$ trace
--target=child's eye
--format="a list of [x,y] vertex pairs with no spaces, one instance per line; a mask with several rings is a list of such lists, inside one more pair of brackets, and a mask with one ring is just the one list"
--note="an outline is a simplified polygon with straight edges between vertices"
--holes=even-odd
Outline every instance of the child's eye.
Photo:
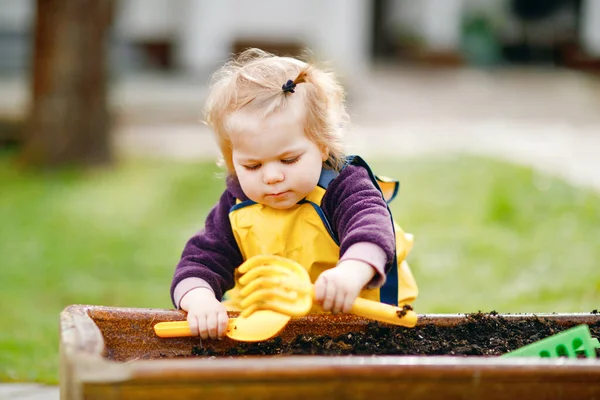
[[253,171],[259,169],[261,165],[259,164],[255,164],[257,165],[244,165],[244,167],[246,170]]
[[298,156],[299,157],[295,157],[287,159],[282,159],[281,162],[285,164],[291,164],[295,163],[299,161],[300,157]]

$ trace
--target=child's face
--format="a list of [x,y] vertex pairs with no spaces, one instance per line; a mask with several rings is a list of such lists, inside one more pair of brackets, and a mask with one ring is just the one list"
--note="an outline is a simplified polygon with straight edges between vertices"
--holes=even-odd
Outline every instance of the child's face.
[[304,134],[301,112],[286,111],[270,115],[265,119],[240,115],[244,128],[232,138],[232,155],[234,168],[244,193],[253,201],[278,209],[286,209],[291,207],[310,193],[318,183],[323,163],[328,157],[328,148],[321,149]]

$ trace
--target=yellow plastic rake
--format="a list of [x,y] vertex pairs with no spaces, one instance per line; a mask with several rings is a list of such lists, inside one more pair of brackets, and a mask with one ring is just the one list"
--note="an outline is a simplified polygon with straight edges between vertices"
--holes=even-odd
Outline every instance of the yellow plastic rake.
[[[230,318],[226,335],[235,340],[252,342],[265,340],[276,335],[289,321],[293,317],[301,317],[307,315],[312,308],[315,294],[308,272],[297,262],[283,257],[271,255],[259,255],[249,259],[238,268],[242,312],[238,318]],[[401,308],[358,297],[350,310],[352,314],[390,324],[411,327],[416,325],[418,315],[408,306]],[[162,322],[155,325],[156,335],[163,337],[171,337],[192,336],[186,321],[175,322]]]

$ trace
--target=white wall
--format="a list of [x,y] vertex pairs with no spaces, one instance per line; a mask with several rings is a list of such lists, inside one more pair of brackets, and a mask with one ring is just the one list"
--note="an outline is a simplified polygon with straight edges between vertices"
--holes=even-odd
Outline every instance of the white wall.
[[162,39],[167,39],[176,37],[179,31],[179,27],[182,13],[185,7],[181,6],[184,2],[174,2],[166,0],[121,0],[117,2],[117,9],[115,25],[119,34],[129,39],[139,39],[143,40]]
[[461,14],[464,7],[465,0],[397,0],[390,3],[390,12],[385,21],[386,29],[393,32],[402,27],[422,39],[427,48],[434,50],[453,50],[459,47],[460,39]]
[[23,33],[28,31],[34,22],[34,18],[35,4],[33,0],[0,0],[0,29],[18,33]]
[[326,5],[326,13],[314,33],[311,45],[315,50],[319,49],[335,68],[339,75],[353,76],[362,72],[369,67],[371,59],[372,25],[373,16],[371,2],[362,0],[330,0],[319,3]]
[[[119,12],[116,23],[119,34],[129,39],[173,38],[177,46],[177,63],[192,73],[207,74],[228,57],[236,38],[247,38],[303,41],[322,59],[331,61],[332,65],[342,74],[359,73],[369,65],[369,52],[371,37],[372,5],[369,0],[307,0],[301,1],[280,0],[118,0]],[[390,3],[391,9],[385,23],[387,29],[394,30],[398,24],[405,26],[422,36],[431,49],[455,49],[459,46],[461,12],[466,9],[484,8],[504,21],[503,36],[510,36],[515,30],[506,14],[507,0],[395,0]],[[6,31],[28,32],[35,18],[35,2],[31,0],[0,0],[0,28]],[[584,0],[581,39],[585,49],[591,55],[600,57],[600,0]]]
[[235,39],[248,39],[303,42],[320,57],[332,62],[335,68],[352,73],[364,69],[368,63],[370,38],[371,4],[366,0],[305,0],[301,2],[289,0],[255,0],[250,2],[243,0],[187,0],[187,8],[182,21],[179,39],[178,60],[183,67],[191,72],[206,73],[212,70],[229,56]]
[[600,56],[600,0],[584,0],[582,7],[583,20],[580,35],[583,46],[587,53],[596,57]]
[[464,0],[425,0],[421,2],[424,8],[422,24],[423,32],[429,48],[436,50],[444,50],[455,49],[460,41],[461,29],[461,22]]

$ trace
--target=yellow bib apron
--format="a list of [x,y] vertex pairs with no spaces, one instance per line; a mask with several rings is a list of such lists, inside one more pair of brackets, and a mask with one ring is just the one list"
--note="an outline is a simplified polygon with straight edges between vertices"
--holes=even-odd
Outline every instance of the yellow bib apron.
[[[292,259],[306,268],[313,283],[323,271],[334,267],[339,260],[339,244],[335,235],[320,206],[328,184],[335,176],[333,171],[323,170],[319,184],[307,197],[290,209],[278,210],[249,200],[237,203],[231,210],[229,216],[234,236],[244,260],[263,254],[276,255]],[[417,286],[408,265],[404,260],[412,248],[412,235],[406,233],[394,222],[396,241],[396,255],[394,264],[387,276],[386,282],[381,289],[366,289],[360,292],[360,297],[397,305],[411,304],[418,294]],[[350,163],[367,168],[372,179],[388,202],[394,198],[398,190],[399,182],[374,176],[365,162],[357,156],[349,158]],[[240,310],[238,290],[237,286],[225,294],[224,303],[228,310]],[[313,312],[321,310],[316,306]],[[236,282],[238,277],[236,269]]]

